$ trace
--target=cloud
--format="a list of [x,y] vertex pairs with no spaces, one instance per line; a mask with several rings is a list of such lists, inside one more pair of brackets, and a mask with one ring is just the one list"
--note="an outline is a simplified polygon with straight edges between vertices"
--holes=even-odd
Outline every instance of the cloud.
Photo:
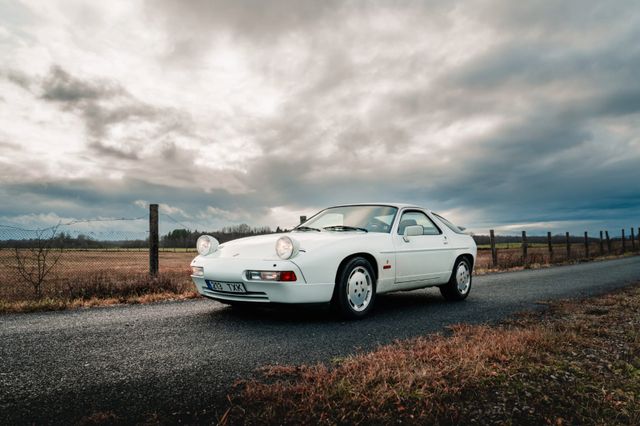
[[[120,160],[140,160],[140,154],[149,139],[165,139],[175,132],[189,135],[188,127],[191,123],[188,115],[170,108],[160,108],[138,100],[126,90],[115,82],[106,79],[92,80],[83,80],[73,76],[59,66],[53,66],[42,84],[42,99],[61,104],[63,108],[79,113],[84,120],[89,140],[88,145],[96,154],[113,157]],[[117,135],[123,133],[123,138]]]
[[43,92],[42,97],[44,100],[74,104],[84,101],[93,101],[112,98],[116,96],[128,96],[124,90],[113,83],[106,80],[87,82],[74,77],[64,70],[59,66],[54,65],[42,85]]
[[11,150],[16,150],[14,151],[20,150],[20,146],[19,145],[15,143],[7,142],[0,140],[0,148],[2,148],[2,150],[7,150],[4,152]]
[[[140,199],[166,204],[165,213],[199,228],[240,220],[253,224],[284,225],[276,217],[292,220],[330,204],[381,200],[415,202],[446,213],[478,232],[495,225],[507,230],[520,226],[530,229],[626,226],[640,214],[640,189],[631,183],[640,178],[640,83],[636,76],[640,65],[640,7],[627,1],[609,5],[591,1],[517,3],[499,0],[472,2],[330,2],[302,1],[248,2],[166,0],[135,5],[127,2],[89,6],[91,13],[53,6],[43,12],[30,8],[37,26],[10,27],[11,43],[0,44],[12,61],[0,78],[4,102],[0,105],[1,141],[21,148],[3,150],[1,178],[11,183],[0,190],[0,200],[21,199],[0,209],[5,216],[35,213],[75,216],[141,214]],[[89,27],[77,16],[93,16]],[[40,63],[34,72],[24,64]]]
[[265,43],[295,30],[308,31],[321,24],[329,17],[335,17],[339,12],[342,3],[332,0],[319,2],[311,0],[297,1],[277,0],[266,3],[254,0],[237,2],[225,1],[190,0],[186,3],[178,0],[146,1],[146,9],[150,16],[169,33],[173,34],[168,53],[178,59],[184,59],[190,55],[197,56],[198,52],[211,46],[212,42],[220,32],[232,32],[234,36],[246,38]]
[[13,70],[5,70],[0,72],[0,76],[4,74],[4,76],[7,80],[24,89],[29,90],[32,82],[29,76],[19,71]]

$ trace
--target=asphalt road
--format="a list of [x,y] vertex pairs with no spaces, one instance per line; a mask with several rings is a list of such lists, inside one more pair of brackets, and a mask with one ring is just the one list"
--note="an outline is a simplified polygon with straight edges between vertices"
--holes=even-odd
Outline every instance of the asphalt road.
[[164,416],[204,409],[221,411],[230,386],[236,379],[249,377],[259,365],[282,363],[307,363],[326,361],[395,340],[442,330],[447,325],[460,322],[476,323],[500,320],[517,311],[539,307],[539,302],[551,299],[581,297],[605,292],[640,281],[640,256],[623,259],[536,270],[475,277],[470,297],[463,303],[445,303],[436,288],[388,295],[379,298],[377,308],[371,317],[355,322],[343,322],[334,318],[329,311],[316,309],[240,311],[215,302],[201,299],[191,301],[59,312],[7,315],[0,316],[0,424],[49,423],[63,424],[95,412],[113,412],[122,419],[133,420],[152,412]]

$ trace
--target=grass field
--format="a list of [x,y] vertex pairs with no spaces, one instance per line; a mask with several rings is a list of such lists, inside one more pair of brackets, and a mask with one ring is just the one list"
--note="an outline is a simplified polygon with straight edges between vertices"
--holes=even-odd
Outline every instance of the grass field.
[[[605,246],[604,252],[601,256],[599,243],[593,243],[589,244],[589,256],[587,258],[584,244],[572,244],[568,257],[565,244],[556,244],[552,245],[553,253],[551,257],[546,244],[528,244],[527,267],[533,268],[553,264],[559,264],[592,259],[600,257],[609,257],[623,255],[621,242],[613,240],[610,254]],[[524,266],[522,255],[522,246],[518,243],[505,243],[501,244],[497,244],[498,266],[494,267],[492,263],[490,246],[478,245],[478,255],[476,263],[476,272],[481,273],[489,271],[496,271],[515,268]],[[626,251],[630,252],[631,248],[627,244]]]
[[17,262],[14,250],[2,249],[0,253],[0,311],[23,311],[49,309],[63,309],[69,307],[100,305],[118,303],[141,303],[152,301],[178,298],[193,297],[197,295],[191,281],[189,265],[194,256],[194,252],[178,251],[160,251],[160,274],[153,279],[148,275],[149,261],[147,251],[79,250],[65,250],[61,252],[53,252],[50,256],[59,256],[59,260],[44,283],[42,297],[37,300],[33,290],[17,271]]
[[[496,243],[496,249],[517,249],[521,248],[521,243],[515,243]],[[542,243],[528,243],[528,248],[546,248],[548,244]],[[490,244],[480,244],[477,249],[491,249]],[[554,244],[554,249],[559,251],[563,249],[565,245]]]
[[[338,360],[332,365],[275,366],[262,368],[258,378],[239,383],[230,398],[229,410],[217,421],[222,424],[416,424],[525,424],[640,425],[640,286],[633,287],[610,295],[579,301],[553,303],[548,311],[528,313],[499,326],[461,324],[450,328],[449,332],[421,337],[384,346],[370,353],[362,353]],[[193,422],[187,415],[186,423]]]
[[[198,296],[191,282],[189,265],[196,253],[190,249],[163,249],[160,253],[160,274],[152,279],[148,274],[149,263],[147,251],[139,249],[119,250],[74,250],[52,251],[51,256],[60,258],[45,280],[41,297],[36,297],[33,289],[18,273],[15,251],[11,249],[0,249],[0,312],[57,309],[80,306],[88,306],[118,303],[136,303]],[[498,248],[498,266],[493,268],[490,250],[479,248],[476,264],[476,273],[481,274],[494,271],[511,270],[523,267],[521,247],[513,248]],[[534,245],[529,247],[527,267],[534,268],[556,263],[564,263],[584,259],[584,245],[573,245],[570,259],[564,246],[554,247],[554,257],[550,259],[546,246]],[[599,246],[593,243],[590,247],[591,256],[599,253]],[[620,245],[613,247],[613,252],[620,254]]]

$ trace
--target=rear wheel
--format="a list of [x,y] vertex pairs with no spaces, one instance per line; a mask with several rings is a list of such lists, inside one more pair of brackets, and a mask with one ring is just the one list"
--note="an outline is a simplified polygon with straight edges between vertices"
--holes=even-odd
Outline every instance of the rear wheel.
[[457,301],[464,300],[470,292],[472,281],[471,267],[469,262],[465,257],[457,259],[452,274],[448,283],[444,285],[440,286],[440,292],[445,299],[451,301]]
[[376,295],[376,281],[372,266],[366,258],[356,257],[347,262],[339,273],[333,300],[334,305],[343,317],[350,319],[355,319],[364,317],[372,309]]

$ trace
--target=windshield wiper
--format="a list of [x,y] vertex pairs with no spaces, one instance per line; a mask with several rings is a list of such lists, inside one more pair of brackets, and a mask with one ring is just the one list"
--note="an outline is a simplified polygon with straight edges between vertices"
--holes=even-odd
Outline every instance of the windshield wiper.
[[367,228],[356,227],[345,225],[338,225],[334,226],[327,226],[322,229],[328,230],[345,231],[354,230],[368,232]]
[[299,226],[295,228],[294,229],[294,230],[303,231],[314,231],[321,232],[321,230],[317,228],[306,226]]

